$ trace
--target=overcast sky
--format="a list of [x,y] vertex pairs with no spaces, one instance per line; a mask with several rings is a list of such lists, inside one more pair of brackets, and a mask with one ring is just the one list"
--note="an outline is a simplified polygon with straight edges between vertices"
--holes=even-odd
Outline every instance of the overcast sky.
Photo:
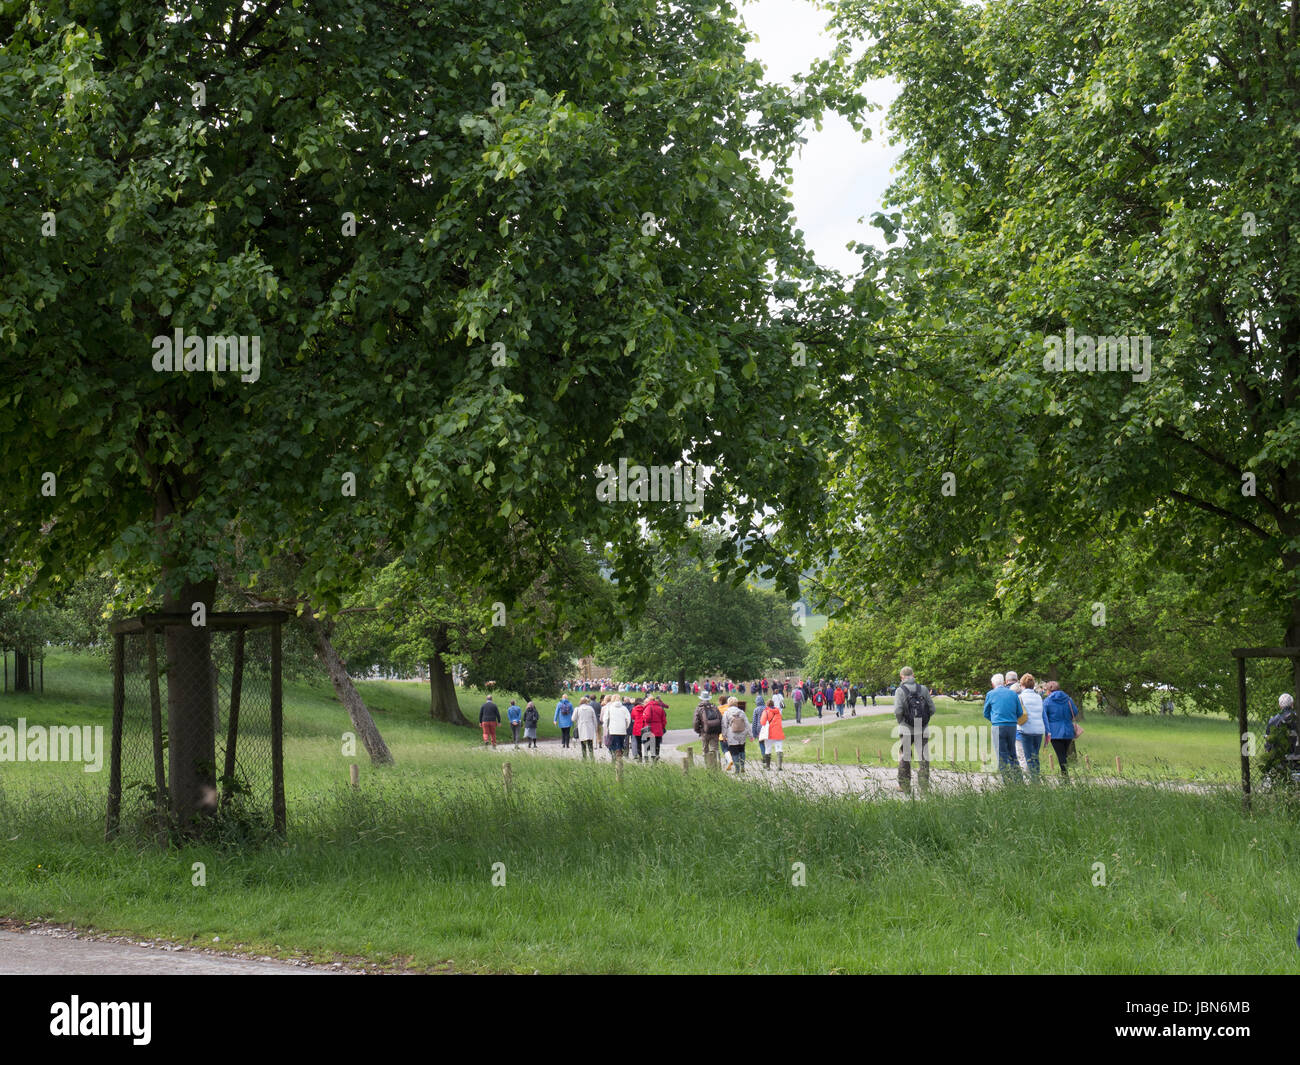
[[[820,263],[851,273],[856,272],[859,260],[844,247],[853,240],[883,246],[881,234],[866,221],[879,209],[900,149],[889,145],[882,129],[884,115],[896,91],[893,83],[881,81],[866,86],[866,96],[883,107],[870,116],[872,139],[866,143],[840,116],[826,115],[820,133],[810,122],[805,131],[808,141],[794,161],[793,202],[799,226]],[[816,58],[830,54],[834,46],[833,38],[821,30],[829,15],[805,0],[741,0],[740,13],[750,32],[760,38],[749,46],[749,53],[765,65],[770,81],[788,84]]]

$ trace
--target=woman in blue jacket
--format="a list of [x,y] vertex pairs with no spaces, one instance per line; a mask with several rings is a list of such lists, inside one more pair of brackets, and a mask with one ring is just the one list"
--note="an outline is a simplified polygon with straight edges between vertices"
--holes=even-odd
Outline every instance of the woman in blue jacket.
[[1048,694],[1043,700],[1043,713],[1048,734],[1060,768],[1061,776],[1068,781],[1067,759],[1075,738],[1075,720],[1078,715],[1077,707],[1069,696],[1061,690],[1058,683],[1054,681],[1047,681],[1044,687]]
[[523,712],[513,697],[507,711],[507,717],[511,727],[513,736],[513,741],[516,748],[519,746],[519,735]]

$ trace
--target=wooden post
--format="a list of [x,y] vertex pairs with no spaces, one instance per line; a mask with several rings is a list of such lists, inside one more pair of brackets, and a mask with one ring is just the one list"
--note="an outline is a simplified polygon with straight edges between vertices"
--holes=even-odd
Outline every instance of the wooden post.
[[155,787],[156,792],[155,801],[157,822],[156,829],[157,839],[160,845],[167,845],[168,823],[166,796],[166,780],[162,744],[162,727],[161,704],[158,669],[157,642],[158,629],[150,628],[147,635],[151,709],[151,724],[153,735],[153,752]]
[[860,747],[855,746],[855,760],[856,764],[860,766],[862,764],[861,761]]
[[685,748],[685,760],[688,765],[693,765],[693,748],[689,746]]
[[352,763],[349,767],[350,786],[355,790],[359,785],[359,769],[357,763]]
[[877,758],[880,763],[884,764],[883,754],[881,749],[879,747],[877,750]]
[[692,762],[692,757],[691,753],[688,749],[682,760],[683,775],[688,775]]
[[504,791],[507,798],[510,796],[512,784],[512,769],[510,761],[503,763],[503,777]]
[[623,759],[616,754],[615,761],[615,770],[617,782],[621,784],[623,779]]
[[1086,752],[1084,757],[1087,770],[1091,773],[1091,764],[1090,757]]
[[286,811],[283,754],[283,713],[281,624],[277,621],[271,627],[271,677],[270,708],[272,771],[272,800],[274,827],[277,833],[283,835],[286,831]]
[[833,763],[838,763],[838,748],[833,746],[833,760],[832,758]]
[[1122,764],[1120,756],[1117,755],[1115,759],[1117,774],[1122,775]]
[[125,636],[118,632],[114,637],[114,668],[112,725],[109,786],[105,838],[110,839],[117,835],[120,819],[122,739],[125,697],[124,669],[125,665]]
[[[1245,741],[1241,738],[1248,730],[1246,675],[1246,657],[1238,657],[1238,674],[1237,678],[1238,700],[1238,739],[1241,750],[1241,764],[1243,803],[1243,809],[1249,811],[1251,804],[1251,784],[1249,758],[1245,751]],[[1300,658],[1295,662],[1300,666]]]
[[224,763],[222,805],[227,804],[231,796],[231,786],[233,782],[236,768],[236,755],[244,660],[245,629],[241,628],[235,631],[232,659],[232,669],[230,685],[230,705]]

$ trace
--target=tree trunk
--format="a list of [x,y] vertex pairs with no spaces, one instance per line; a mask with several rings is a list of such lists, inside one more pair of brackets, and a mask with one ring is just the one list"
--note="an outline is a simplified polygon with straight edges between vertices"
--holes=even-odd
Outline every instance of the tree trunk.
[[435,649],[428,662],[431,698],[430,709],[431,720],[462,726],[470,726],[471,722],[465,718],[460,709],[452,676],[442,657],[447,648],[447,636],[445,626],[435,634]]
[[316,618],[308,608],[300,617],[315,642],[318,657],[326,667],[337,696],[347,711],[351,722],[362,742],[373,764],[393,764],[394,759],[377,728],[369,711],[347,672],[346,667],[330,639],[330,629]]
[[[182,835],[202,836],[202,823],[217,812],[216,767],[216,720],[210,633],[208,627],[187,622],[163,628],[166,667],[168,782],[171,814]],[[178,594],[164,593],[164,610],[193,616],[194,604],[202,603],[205,615],[212,610],[216,585],[215,578],[183,585]]]
[[1129,716],[1130,712],[1127,706],[1127,700],[1123,693],[1114,693],[1103,691],[1099,693],[1099,706],[1107,716]]
[[15,649],[15,692],[27,692],[31,690],[30,681],[30,670],[29,657],[25,651]]

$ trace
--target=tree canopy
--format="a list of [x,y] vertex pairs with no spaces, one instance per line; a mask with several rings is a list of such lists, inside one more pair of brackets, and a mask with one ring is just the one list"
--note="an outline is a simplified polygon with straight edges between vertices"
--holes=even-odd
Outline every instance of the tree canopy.
[[835,15],[843,45],[861,52],[843,78],[892,77],[902,86],[887,121],[907,147],[879,224],[896,246],[882,254],[867,252],[859,308],[865,334],[890,353],[891,369],[872,378],[873,401],[837,461],[839,492],[864,503],[833,530],[840,558],[855,573],[845,588],[916,580],[954,558],[987,563],[1012,550],[1042,571],[1061,566],[1080,542],[1133,530],[1163,567],[1183,571],[1205,590],[1235,589],[1270,603],[1277,641],[1300,646],[1300,241],[1295,240],[1300,189],[1295,108],[1300,90],[1298,5],[1140,0],[965,3],[953,0],[840,0]]

